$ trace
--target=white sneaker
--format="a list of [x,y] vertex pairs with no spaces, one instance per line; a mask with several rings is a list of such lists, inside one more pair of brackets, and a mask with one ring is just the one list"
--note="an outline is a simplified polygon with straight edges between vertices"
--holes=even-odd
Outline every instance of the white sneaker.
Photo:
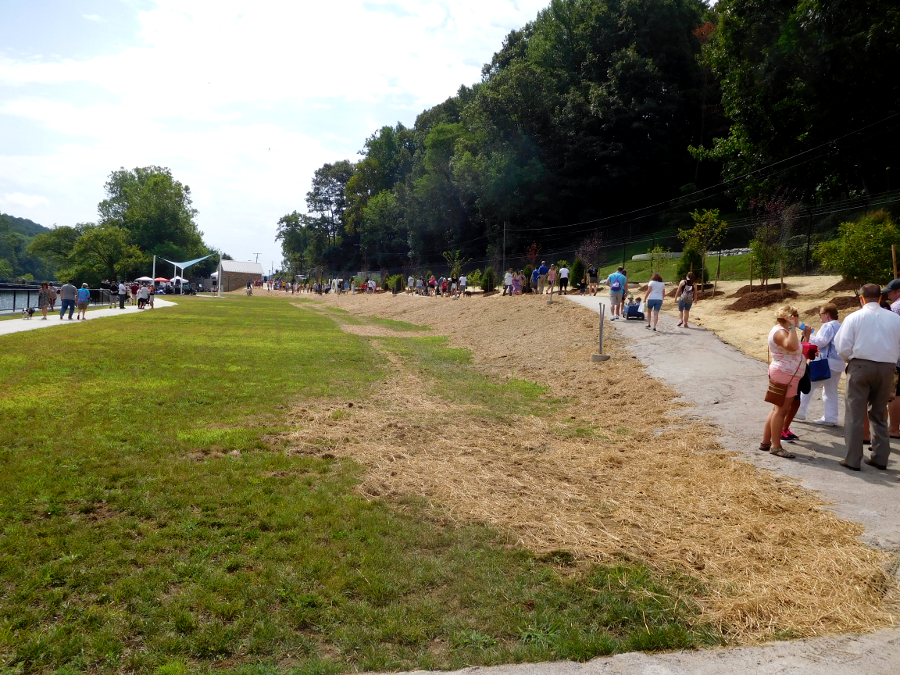
[[799,412],[795,415],[794,419],[801,421],[806,421],[806,417],[808,417],[804,414],[800,414]]
[[816,425],[830,427],[836,427],[837,423],[827,422],[824,417],[813,421],[811,423]]

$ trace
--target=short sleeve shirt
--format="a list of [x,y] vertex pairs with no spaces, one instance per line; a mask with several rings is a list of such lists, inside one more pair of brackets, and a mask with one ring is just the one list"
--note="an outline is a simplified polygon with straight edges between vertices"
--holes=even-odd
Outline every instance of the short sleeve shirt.
[[[622,273],[615,272],[609,276],[607,280],[610,286],[610,292],[624,294],[626,287],[627,279]],[[612,290],[614,284],[617,280],[620,285],[619,290]]]

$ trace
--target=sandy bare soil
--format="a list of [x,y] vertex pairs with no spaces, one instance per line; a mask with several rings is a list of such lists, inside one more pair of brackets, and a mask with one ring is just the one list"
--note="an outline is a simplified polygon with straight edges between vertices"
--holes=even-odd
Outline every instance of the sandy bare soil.
[[[588,362],[595,345],[598,316],[561,298],[549,306],[542,299],[489,297],[466,299],[326,295],[324,304],[340,307],[357,316],[378,316],[431,327],[434,334],[447,335],[451,346],[471,349],[477,371],[494,378],[517,377],[549,386],[549,397],[570,400],[552,420],[540,415],[514,415],[498,420],[475,414],[458,417],[448,415],[446,402],[432,395],[422,374],[385,349],[393,374],[378,402],[349,408],[341,404],[298,410],[292,441],[296,451],[351,456],[368,468],[362,491],[380,499],[409,494],[425,497],[455,517],[490,522],[520,543],[536,551],[566,549],[582,559],[608,560],[625,554],[659,569],[684,571],[714,590],[700,601],[705,618],[717,623],[736,644],[768,639],[786,627],[801,636],[890,625],[893,617],[884,601],[894,586],[886,556],[860,543],[861,526],[836,518],[818,497],[721,449],[715,430],[700,418],[687,416],[676,392],[647,374],[642,364],[626,350],[627,342],[613,330],[607,347],[614,360],[601,366]],[[376,344],[385,328],[367,331]],[[588,438],[572,431],[588,428]],[[357,325],[345,329],[365,335]]]
[[[747,281],[719,282],[718,291],[724,291],[726,295],[702,300],[693,306],[690,316],[690,322],[715,332],[721,339],[753,357],[765,361],[767,357],[766,338],[774,323],[773,314],[780,303],[754,310],[740,312],[725,308],[736,300],[732,295],[740,288],[747,285]],[[800,297],[784,301],[801,310],[801,317],[815,327],[819,326],[818,316],[810,317],[807,312],[837,296],[851,296],[852,292],[836,292],[826,290],[840,281],[839,277],[829,276],[812,276],[808,277],[785,277],[787,288],[797,292]],[[672,316],[677,316],[677,301],[667,298],[664,302],[663,311]],[[843,310],[839,313],[842,319],[848,314]]]

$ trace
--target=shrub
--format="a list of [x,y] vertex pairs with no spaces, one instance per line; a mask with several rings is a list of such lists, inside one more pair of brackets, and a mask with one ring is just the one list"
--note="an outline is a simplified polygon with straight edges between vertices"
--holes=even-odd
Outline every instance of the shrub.
[[467,283],[470,288],[481,286],[482,274],[480,269],[477,269],[467,274],[466,275],[467,279]]
[[882,210],[862,217],[855,223],[842,223],[839,227],[839,235],[837,239],[820,244],[816,249],[815,256],[827,268],[838,272],[844,281],[861,285],[867,283],[883,284],[893,278],[891,244],[900,245],[900,232],[888,213]]
[[695,278],[699,280],[702,267],[704,272],[704,276],[703,283],[708,282],[709,278],[709,270],[702,266],[702,257],[699,251],[689,245],[685,245],[682,256],[679,260],[676,270],[676,275],[679,280],[684,278],[693,266]]
[[570,272],[570,285],[576,286],[582,282],[586,274],[586,266],[584,261],[579,257],[577,257],[572,265]]
[[496,289],[497,285],[496,275],[492,267],[487,267],[481,275],[480,283],[479,285],[484,292],[494,291]]
[[523,289],[523,293],[527,293],[531,292],[531,277],[533,272],[533,268],[530,264],[525,267],[523,272],[525,277],[525,283]]

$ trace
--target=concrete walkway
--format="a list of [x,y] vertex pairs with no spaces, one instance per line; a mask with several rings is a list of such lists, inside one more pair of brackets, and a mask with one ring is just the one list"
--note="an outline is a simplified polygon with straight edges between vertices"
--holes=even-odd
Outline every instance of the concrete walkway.
[[19,318],[0,321],[0,336],[21,332],[46,328],[76,325],[89,321],[111,317],[155,311],[161,308],[174,306],[178,303],[157,298],[154,303],[154,309],[139,310],[137,305],[126,305],[124,310],[118,308],[108,309],[89,309],[86,313],[86,319],[82,321],[76,320],[77,312],[73,313],[73,319],[69,321],[67,312],[65,319],[60,319],[59,311],[48,313],[48,317],[44,321],[39,309],[31,319],[25,319]]

